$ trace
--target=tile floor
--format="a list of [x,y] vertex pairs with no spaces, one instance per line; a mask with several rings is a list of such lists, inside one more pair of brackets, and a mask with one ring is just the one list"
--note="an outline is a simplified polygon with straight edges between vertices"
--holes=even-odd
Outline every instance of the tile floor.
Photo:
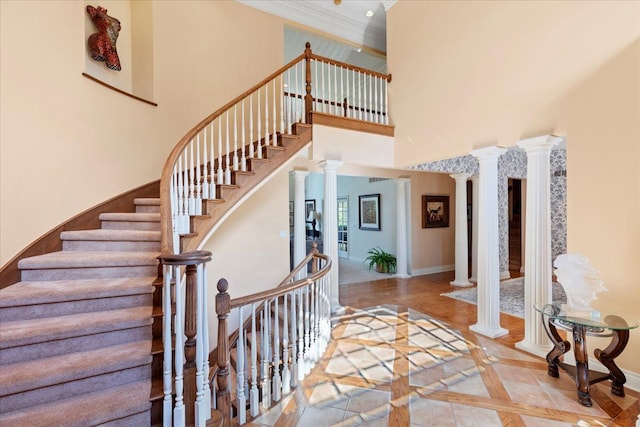
[[[428,426],[526,426],[531,427],[554,426],[596,426],[623,425],[610,420],[623,411],[638,414],[638,398],[628,396],[621,398],[610,394],[608,386],[603,383],[592,386],[594,405],[589,408],[577,404],[575,383],[562,372],[559,379],[548,377],[546,362],[467,331],[463,332],[448,327],[445,323],[413,310],[389,305],[362,310],[348,309],[347,314],[334,319],[333,339],[323,357],[293,394],[284,399],[274,408],[265,412],[248,424],[255,426]],[[632,426],[636,423],[633,414],[624,425]],[[602,407],[596,402],[608,402]]]

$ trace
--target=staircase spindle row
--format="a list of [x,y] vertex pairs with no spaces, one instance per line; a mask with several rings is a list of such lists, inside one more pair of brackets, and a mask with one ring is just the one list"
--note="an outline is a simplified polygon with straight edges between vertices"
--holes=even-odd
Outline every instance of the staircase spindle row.
[[[323,264],[307,278],[295,281],[293,273],[277,289],[231,300],[227,292],[227,281],[219,281],[217,301],[224,301],[217,305],[218,318],[225,318],[233,310],[232,317],[237,316],[239,327],[234,351],[235,357],[235,376],[221,381],[220,375],[229,376],[231,352],[226,355],[218,353],[218,370],[213,392],[217,399],[217,408],[222,412],[225,425],[230,425],[232,418],[239,425],[247,423],[247,416],[256,417],[260,412],[260,407],[267,409],[291,392],[319,360],[328,343],[330,331],[330,309],[327,276],[331,264],[328,258],[315,250],[298,266],[306,268],[309,261]],[[235,399],[230,398],[231,389],[235,389]],[[218,330],[226,335],[226,325]],[[225,406],[233,400],[235,408]],[[227,337],[219,337],[219,343]],[[259,304],[263,309],[257,310]]]

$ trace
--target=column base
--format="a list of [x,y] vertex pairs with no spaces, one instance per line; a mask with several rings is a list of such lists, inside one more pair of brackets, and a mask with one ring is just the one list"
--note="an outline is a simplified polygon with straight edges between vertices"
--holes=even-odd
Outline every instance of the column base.
[[396,274],[392,277],[398,278],[402,278],[404,279],[413,277],[411,275],[404,273],[400,273],[402,274]]
[[508,271],[502,271],[500,274],[500,280],[510,279],[511,278],[510,271],[506,270]]
[[486,336],[490,338],[495,338],[506,335],[510,332],[508,330],[500,327],[495,328],[491,328],[480,325],[476,323],[468,328],[473,332]]
[[345,314],[347,312],[346,311],[345,307],[338,304],[334,304],[336,305],[332,305],[331,310],[331,315],[336,315],[340,316]]
[[474,283],[474,284],[477,283],[477,278],[475,277],[471,277],[470,279],[469,277],[469,282]]
[[452,284],[450,285],[461,287],[468,287],[474,285],[469,281],[461,281],[455,280],[449,283]]
[[530,353],[545,359],[547,355],[553,346],[551,345],[542,345],[531,342],[526,340],[522,340],[522,341],[515,343],[515,347],[526,352]]

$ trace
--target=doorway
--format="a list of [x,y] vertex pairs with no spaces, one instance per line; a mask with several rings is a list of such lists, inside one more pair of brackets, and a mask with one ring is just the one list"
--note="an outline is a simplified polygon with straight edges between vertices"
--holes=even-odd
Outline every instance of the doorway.
[[509,270],[514,271],[520,271],[522,264],[522,181],[519,179],[508,179],[508,206],[509,240]]
[[338,256],[342,258],[348,258],[348,231],[349,227],[348,220],[349,216],[348,201],[348,197],[342,197],[337,199],[337,215],[338,237]]

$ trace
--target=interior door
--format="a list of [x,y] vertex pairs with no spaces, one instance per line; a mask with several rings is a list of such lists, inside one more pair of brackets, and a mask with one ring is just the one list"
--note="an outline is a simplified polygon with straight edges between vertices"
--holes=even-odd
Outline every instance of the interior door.
[[348,211],[348,197],[342,198],[337,198],[337,206],[338,244],[338,256],[344,258],[348,258],[348,232],[349,228],[348,219],[349,218]]

